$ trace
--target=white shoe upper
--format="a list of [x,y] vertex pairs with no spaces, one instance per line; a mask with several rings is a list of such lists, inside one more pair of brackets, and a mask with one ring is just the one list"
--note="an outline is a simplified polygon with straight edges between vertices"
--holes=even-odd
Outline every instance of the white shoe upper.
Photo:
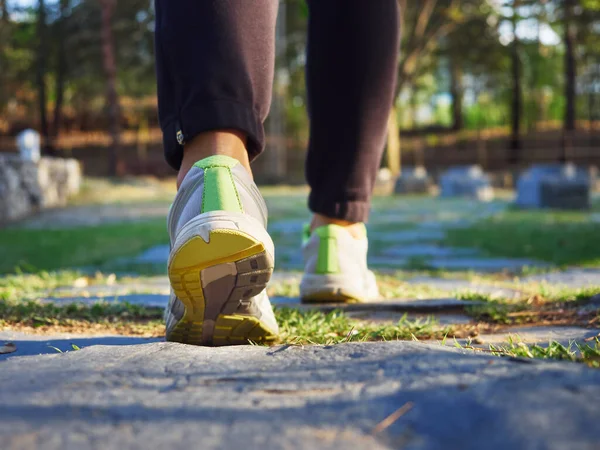
[[337,226],[329,226],[329,231],[321,232],[317,228],[303,244],[303,253],[305,265],[303,279],[301,285],[301,297],[306,298],[313,296],[326,297],[326,292],[335,292],[342,293],[358,301],[365,302],[376,300],[379,296],[375,275],[367,267],[368,240],[366,236],[362,239],[358,239],[351,235],[345,228]]

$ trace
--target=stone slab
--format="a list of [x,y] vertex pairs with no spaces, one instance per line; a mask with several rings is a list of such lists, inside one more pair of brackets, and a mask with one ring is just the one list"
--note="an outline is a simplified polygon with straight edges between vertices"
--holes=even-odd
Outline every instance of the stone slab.
[[51,290],[48,295],[57,297],[62,296],[79,296],[83,297],[92,296],[105,297],[125,295],[136,293],[153,293],[168,294],[170,289],[169,281],[167,276],[158,276],[154,277],[145,277],[138,281],[121,282],[108,285],[102,284],[94,284],[83,287],[62,287]]
[[73,351],[73,345],[83,348],[100,345],[105,346],[126,346],[164,341],[162,338],[153,338],[131,337],[115,335],[86,335],[66,333],[49,335],[35,335],[12,331],[0,331],[0,345],[4,342],[14,342],[17,348],[14,353],[0,355],[0,362],[7,359],[16,357],[46,354],[54,355],[60,353],[57,349],[63,352]]
[[[600,427],[596,426],[600,410],[600,372],[581,365],[509,359],[412,342],[395,342],[315,346],[251,347],[212,349],[165,343],[129,346],[96,346],[63,354],[11,358],[0,363],[0,441],[4,449],[119,449],[159,448],[182,449],[349,449],[373,450],[394,448],[427,449],[449,448],[498,450],[513,449],[594,449],[600,441]],[[396,412],[396,418],[383,422]]]
[[296,234],[301,235],[304,225],[308,221],[305,219],[286,219],[284,220],[280,220],[269,223],[268,227],[268,231],[273,233]]
[[403,268],[409,265],[411,261],[407,258],[384,256],[368,255],[368,263],[369,267],[379,269],[394,269],[394,270]]
[[529,170],[522,174],[517,183],[517,195],[516,202],[517,206],[524,208],[586,209],[590,207],[591,182],[589,173],[586,169],[569,164],[540,164],[532,166]]
[[116,205],[112,204],[106,205],[75,206],[62,209],[55,209],[43,211],[40,215],[28,219],[23,222],[22,226],[33,229],[63,229],[67,228],[96,226],[106,224],[126,222],[137,222],[152,219],[166,219],[169,209],[169,203],[156,203],[143,202],[124,205]]
[[477,249],[444,247],[431,244],[415,244],[408,245],[399,245],[390,247],[382,252],[383,255],[388,256],[396,256],[406,258],[422,257],[427,258],[447,258],[469,256],[476,256],[479,252]]
[[317,310],[328,312],[335,310],[340,310],[346,312],[380,312],[385,311],[389,312],[424,313],[449,312],[458,312],[463,311],[466,307],[479,305],[483,302],[461,300],[453,298],[423,299],[416,300],[412,299],[392,299],[366,303],[349,304],[335,303],[326,303],[302,304],[299,298],[279,297],[272,297],[271,301],[274,306],[296,308],[306,310]]
[[441,221],[431,221],[425,222],[420,224],[420,229],[425,230],[437,230],[442,231],[450,229],[465,228],[471,226],[478,220],[474,218],[468,219],[464,218],[462,219],[456,219]]
[[[429,258],[422,258],[423,265],[434,269],[456,271],[469,271],[485,273],[501,272],[505,271],[514,272],[518,272],[527,267],[545,268],[550,266],[542,262],[526,259],[497,258],[475,257],[464,257],[462,256],[453,258],[449,257]],[[409,267],[414,263],[414,259],[400,257],[398,256],[369,256],[368,263],[374,267],[399,268]]]
[[124,294],[126,295],[108,296],[64,297],[43,297],[39,299],[41,301],[51,303],[58,305],[66,305],[76,303],[80,304],[109,303],[127,303],[141,306],[163,308],[168,304],[169,299],[169,295],[153,294]]
[[426,194],[430,193],[433,187],[433,180],[427,173],[425,167],[421,166],[414,167],[403,167],[401,173],[397,178],[395,183],[394,190],[395,194]]
[[[316,309],[324,311],[339,309],[346,311],[370,311],[420,312],[461,311],[467,306],[480,304],[476,302],[463,301],[453,298],[421,299],[417,300],[411,299],[394,299],[362,304],[342,304],[336,303],[314,304],[302,304],[299,298],[274,296],[270,300],[274,306],[304,309]],[[128,303],[141,306],[163,308],[168,304],[169,295],[157,294],[125,294],[113,296],[103,296],[99,295],[83,296],[41,297],[39,301],[62,305],[77,303],[91,305],[98,302],[109,303]],[[284,281],[297,282],[297,277],[291,277]]]
[[446,237],[446,233],[440,229],[436,230],[423,229],[419,228],[418,229],[386,232],[369,231],[369,241],[382,241],[399,244],[401,243],[418,242],[437,241],[442,240]]
[[485,174],[480,166],[472,165],[474,166],[459,166],[448,169],[440,178],[440,196],[444,198],[465,197],[475,199],[481,201],[493,201],[494,193],[489,177]]
[[345,312],[351,318],[363,321],[385,324],[396,324],[402,319],[425,322],[434,317],[436,324],[441,326],[452,325],[457,325],[468,324],[472,322],[472,318],[468,315],[457,312],[451,312],[437,311],[435,315],[424,313],[414,313],[382,311],[356,311],[354,312]]
[[579,327],[560,327],[538,326],[525,326],[521,327],[512,327],[500,333],[478,336],[484,344],[506,344],[511,336],[517,340],[529,344],[547,344],[552,341],[557,341],[564,345],[567,345],[572,342],[577,342],[582,343],[587,339],[600,336],[600,329],[591,329]]
[[153,247],[145,251],[141,254],[132,260],[132,262],[140,264],[146,264],[167,265],[169,257],[170,251],[170,245],[162,245],[160,246]]
[[495,258],[473,257],[470,258],[462,257],[460,258],[433,258],[427,261],[427,264],[436,269],[457,270],[464,270],[478,272],[500,272],[504,271],[515,272],[521,271],[524,267],[548,267],[548,264],[541,262],[528,259],[510,258]]
[[530,276],[522,278],[522,282],[545,282],[551,284],[562,285],[567,287],[578,288],[600,286],[600,268],[581,268],[577,269],[571,269],[561,272],[553,272]]
[[427,276],[419,276],[407,280],[407,284],[420,285],[425,284],[429,287],[450,292],[456,292],[465,291],[488,295],[493,299],[498,298],[512,299],[519,298],[524,294],[521,291],[476,283],[467,280],[453,279],[438,278]]
[[38,161],[26,160],[17,155],[9,154],[0,154],[0,224],[20,219],[44,209],[56,207],[64,207],[70,197],[78,193],[81,185],[82,172],[80,163],[74,159],[53,158],[45,157]]

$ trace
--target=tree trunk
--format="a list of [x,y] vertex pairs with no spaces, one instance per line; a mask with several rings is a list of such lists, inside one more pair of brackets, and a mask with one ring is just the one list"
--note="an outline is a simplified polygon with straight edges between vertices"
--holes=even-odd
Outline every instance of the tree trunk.
[[564,162],[567,160],[567,153],[572,147],[572,136],[576,128],[576,73],[575,48],[576,33],[573,21],[573,0],[564,0],[564,7],[565,21],[564,25],[565,33],[565,96],[566,102],[564,120],[564,140],[562,148],[561,161]]
[[393,176],[398,176],[401,172],[401,146],[398,120],[396,107],[394,106],[391,111],[388,121],[387,147],[386,151],[387,161],[387,165]]
[[36,79],[38,91],[38,101],[40,124],[40,131],[42,143],[42,154],[53,155],[54,152],[50,143],[49,129],[46,106],[47,99],[45,82],[46,70],[47,41],[46,10],[45,0],[39,0],[38,7],[38,27],[37,31],[38,35],[37,75]]
[[67,62],[65,46],[65,32],[67,16],[70,0],[60,0],[60,16],[57,22],[57,38],[58,42],[57,57],[56,90],[56,99],[54,111],[53,126],[53,136],[56,140],[59,134],[63,119],[64,88],[65,82],[65,74],[67,67]]
[[8,7],[7,0],[0,0],[0,8],[1,18],[3,23],[7,23],[9,19]]
[[451,65],[450,69],[451,81],[450,91],[452,98],[452,116],[453,120],[452,127],[453,131],[460,131],[464,128],[463,111],[463,97],[462,74],[462,70],[457,61],[453,58],[451,58],[450,65]]
[[117,79],[117,70],[114,49],[114,41],[112,29],[112,19],[117,0],[100,0],[102,11],[101,34],[102,44],[103,66],[106,79],[106,103],[108,114],[111,143],[109,162],[109,171],[112,176],[122,175],[122,169],[119,158],[120,136],[120,111],[118,94],[116,89]]
[[511,115],[512,119],[511,134],[509,153],[509,163],[515,165],[519,163],[522,144],[520,134],[520,128],[522,108],[521,64],[519,54],[519,40],[517,35],[518,11],[519,1],[513,0],[513,33],[514,39],[511,47],[512,67],[512,98]]
[[593,147],[594,138],[595,122],[595,94],[592,87],[590,85],[588,96],[588,103],[589,125],[589,143],[590,147]]

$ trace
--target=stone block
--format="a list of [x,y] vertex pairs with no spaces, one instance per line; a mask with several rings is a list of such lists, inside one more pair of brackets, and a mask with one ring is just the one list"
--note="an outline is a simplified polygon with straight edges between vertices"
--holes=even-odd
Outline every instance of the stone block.
[[21,159],[37,163],[41,157],[41,139],[40,134],[36,131],[28,128],[19,134],[16,139],[17,146]]
[[374,193],[377,195],[391,195],[393,191],[394,187],[394,178],[392,173],[390,169],[384,167],[378,170],[374,188]]
[[591,186],[591,191],[595,193],[596,193],[600,192],[600,174],[599,170],[597,166],[591,166],[589,169],[590,180]]
[[586,209],[590,208],[591,190],[591,178],[588,170],[569,164],[543,164],[533,166],[519,178],[517,185],[517,196],[516,203],[519,207],[531,209],[543,208],[564,209]]
[[494,193],[489,176],[485,174],[480,166],[476,165],[470,166],[459,166],[451,168],[444,173],[440,179],[440,194],[442,198],[463,197],[471,198],[483,201],[491,201],[494,197]]
[[423,166],[417,166],[415,167],[407,167],[403,168],[400,175],[396,181],[394,190],[396,194],[429,194],[433,186],[433,181]]
[[79,162],[73,159],[41,158],[37,163],[33,161],[24,159],[16,155],[0,155],[0,223],[10,222],[27,216],[41,209],[67,205],[68,198],[79,192],[81,181],[81,170]]

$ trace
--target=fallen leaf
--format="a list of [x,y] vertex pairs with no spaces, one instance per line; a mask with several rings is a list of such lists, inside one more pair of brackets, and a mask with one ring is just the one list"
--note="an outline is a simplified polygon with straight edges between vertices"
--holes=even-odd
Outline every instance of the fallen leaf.
[[12,343],[8,342],[10,343],[5,343],[4,345],[0,347],[0,355],[3,354],[9,354],[15,352],[17,349],[16,345],[13,343]]

